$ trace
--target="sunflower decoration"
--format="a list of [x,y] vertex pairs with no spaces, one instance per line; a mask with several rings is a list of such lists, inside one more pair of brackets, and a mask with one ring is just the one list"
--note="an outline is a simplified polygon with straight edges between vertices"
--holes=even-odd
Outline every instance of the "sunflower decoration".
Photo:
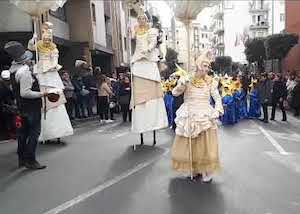
[[251,82],[251,84],[249,86],[252,90],[255,84],[256,85],[258,83],[257,79],[252,79]]
[[162,90],[165,92],[171,92],[173,89],[177,84],[178,79],[183,76],[187,76],[188,74],[185,70],[180,67],[181,66],[176,65],[176,67],[177,67],[175,72],[171,74],[169,78],[166,80],[161,82]]

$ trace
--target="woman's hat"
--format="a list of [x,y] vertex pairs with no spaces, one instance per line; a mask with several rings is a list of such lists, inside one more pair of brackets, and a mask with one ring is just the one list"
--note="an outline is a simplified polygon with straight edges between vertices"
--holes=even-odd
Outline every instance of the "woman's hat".
[[22,63],[32,59],[33,55],[31,52],[26,50],[22,44],[16,41],[11,41],[7,43],[6,43],[4,47],[4,49],[12,58],[16,63]]

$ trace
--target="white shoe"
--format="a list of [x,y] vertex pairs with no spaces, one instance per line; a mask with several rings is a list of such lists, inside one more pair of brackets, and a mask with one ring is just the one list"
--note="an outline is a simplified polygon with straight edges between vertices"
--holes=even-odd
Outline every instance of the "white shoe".
[[211,183],[213,179],[212,175],[203,175],[202,180],[203,183]]
[[107,123],[111,123],[115,121],[112,120],[106,120]]

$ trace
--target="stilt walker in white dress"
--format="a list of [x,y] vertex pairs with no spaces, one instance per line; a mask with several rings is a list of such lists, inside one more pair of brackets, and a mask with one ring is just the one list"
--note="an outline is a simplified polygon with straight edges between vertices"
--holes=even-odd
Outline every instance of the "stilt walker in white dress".
[[37,64],[35,66],[35,72],[37,72],[37,76],[40,84],[41,91],[46,91],[49,93],[53,92],[60,95],[58,101],[54,103],[49,101],[47,98],[43,100],[43,106],[41,124],[41,131],[40,140],[43,141],[62,138],[73,134],[73,129],[68,115],[65,106],[66,100],[63,92],[64,86],[58,72],[62,68],[58,63],[59,53],[57,48],[53,41],[52,28],[52,24],[47,22],[43,25],[42,32],[42,39],[35,44],[35,38],[29,41],[28,48],[33,51],[37,50],[38,54]]
[[132,37],[136,39],[136,48],[131,61],[132,83],[132,96],[131,100],[132,116],[132,132],[141,134],[141,144],[143,144],[143,133],[150,131],[153,131],[154,142],[153,143],[155,146],[156,142],[155,130],[163,129],[168,126],[168,122],[167,115],[163,98],[163,92],[161,86],[161,79],[157,63],[159,59],[158,54],[157,43],[158,29],[154,28],[150,28],[147,17],[141,8],[138,12],[138,25],[134,27],[134,31]]

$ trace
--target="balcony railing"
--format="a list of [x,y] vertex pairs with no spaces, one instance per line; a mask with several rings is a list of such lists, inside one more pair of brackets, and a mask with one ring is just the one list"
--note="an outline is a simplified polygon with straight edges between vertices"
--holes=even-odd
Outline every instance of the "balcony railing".
[[268,29],[269,27],[269,26],[268,22],[264,21],[262,21],[262,22],[250,25],[250,29],[252,30],[259,29]]
[[224,32],[224,27],[221,27],[217,28],[214,32],[214,33],[220,35],[218,34],[223,34]]
[[269,10],[269,6],[268,4],[258,5],[254,5],[250,3],[249,6],[249,12],[252,13],[257,13],[268,12]]

